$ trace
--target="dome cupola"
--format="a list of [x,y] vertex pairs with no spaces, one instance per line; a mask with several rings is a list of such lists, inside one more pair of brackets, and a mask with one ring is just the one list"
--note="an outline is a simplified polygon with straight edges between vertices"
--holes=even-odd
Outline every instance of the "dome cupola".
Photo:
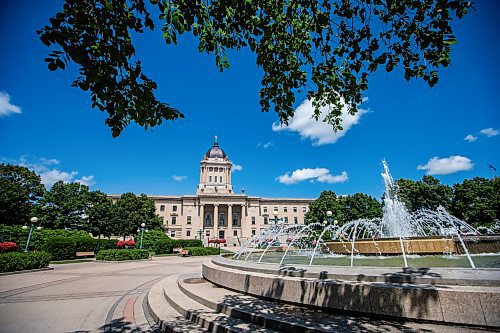
[[208,158],[221,158],[223,159],[227,157],[226,153],[220,148],[218,144],[218,139],[215,135],[213,147],[208,150],[205,155]]

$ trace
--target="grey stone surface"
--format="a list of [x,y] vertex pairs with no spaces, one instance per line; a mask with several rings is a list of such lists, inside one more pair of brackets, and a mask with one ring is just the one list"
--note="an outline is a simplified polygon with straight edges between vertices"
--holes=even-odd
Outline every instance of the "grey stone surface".
[[[212,262],[203,264],[203,275],[207,280],[224,287],[258,296],[299,304],[319,306],[327,308],[358,312],[375,315],[448,323],[490,326],[498,327],[500,313],[495,311],[498,306],[498,297],[500,293],[500,287],[472,286],[407,284],[386,282],[363,282],[323,279],[280,275],[279,272],[265,273],[261,270],[248,271],[248,265],[244,264],[242,270],[235,269],[238,265],[217,258]],[[272,272],[268,265],[263,271]],[[460,279],[467,275],[474,275],[467,271]],[[456,275],[462,274],[457,271]]]
[[53,270],[11,275],[0,276],[0,332],[101,332],[106,329],[117,332],[154,332],[155,328],[145,322],[145,316],[140,305],[144,296],[155,281],[170,274],[189,272],[201,272],[201,262],[210,258],[195,258],[161,257],[149,261],[118,263],[109,263],[89,262],[70,264],[54,265]]

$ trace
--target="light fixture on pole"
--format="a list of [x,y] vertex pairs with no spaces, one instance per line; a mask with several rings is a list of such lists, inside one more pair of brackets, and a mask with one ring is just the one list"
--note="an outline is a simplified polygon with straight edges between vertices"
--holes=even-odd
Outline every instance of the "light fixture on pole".
[[[30,220],[31,224],[29,233],[27,241],[24,252],[26,252],[26,254],[29,250],[29,244],[31,239],[32,233],[36,223],[38,222],[38,218],[36,217],[32,217]],[[29,227],[26,224],[21,228],[26,229]],[[39,230],[42,228],[39,226],[38,225],[37,230]]]
[[147,231],[147,229],[145,229],[145,223],[141,223],[140,228],[136,231],[141,232],[140,245],[140,250],[142,250],[143,242],[144,231],[148,232]]
[[202,240],[203,234],[203,230],[201,227],[197,232],[199,236],[199,239]]

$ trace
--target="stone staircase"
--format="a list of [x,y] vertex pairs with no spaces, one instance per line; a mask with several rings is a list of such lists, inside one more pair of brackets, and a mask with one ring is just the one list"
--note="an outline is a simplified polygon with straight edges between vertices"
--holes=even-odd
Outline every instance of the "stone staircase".
[[149,292],[147,302],[149,313],[163,332],[229,332],[288,332],[292,333],[307,332],[475,332],[475,329],[462,326],[448,326],[411,322],[401,322],[370,318],[341,312],[327,312],[317,309],[298,306],[254,297],[219,287],[205,280],[198,274],[185,274],[177,276],[169,276],[153,286]]

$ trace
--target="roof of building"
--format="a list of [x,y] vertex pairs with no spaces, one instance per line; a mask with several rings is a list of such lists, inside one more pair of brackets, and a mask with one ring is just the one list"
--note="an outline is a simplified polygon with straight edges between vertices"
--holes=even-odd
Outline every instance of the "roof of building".
[[211,158],[226,158],[227,156],[225,152],[219,147],[218,142],[217,136],[215,136],[213,147],[208,150],[205,155],[206,157]]

